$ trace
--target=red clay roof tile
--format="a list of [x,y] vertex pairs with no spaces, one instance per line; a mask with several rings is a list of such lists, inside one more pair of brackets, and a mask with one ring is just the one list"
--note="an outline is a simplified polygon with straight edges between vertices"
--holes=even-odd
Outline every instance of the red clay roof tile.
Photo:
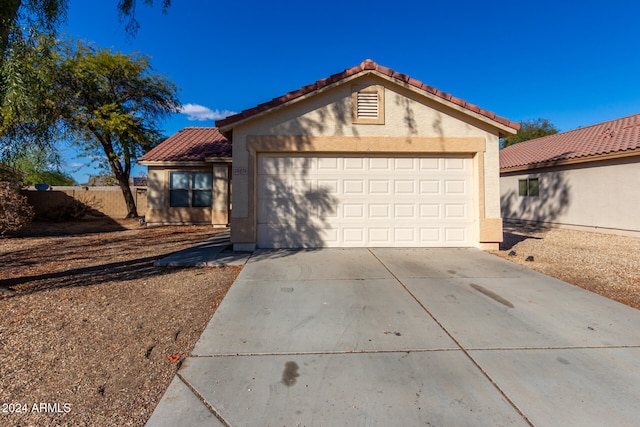
[[472,104],[468,104],[463,100],[453,97],[449,94],[438,90],[406,75],[395,71],[387,67],[382,66],[369,59],[367,59],[360,64],[330,76],[271,100],[256,107],[245,110],[239,113],[217,121],[216,122],[217,127],[225,127],[269,109],[277,107],[295,99],[325,87],[362,72],[367,72],[372,70],[392,78],[456,104],[462,107],[516,130],[520,128],[520,124],[512,122],[505,118],[498,116],[493,113]]
[[629,116],[557,134],[518,143],[500,150],[500,169],[549,163],[564,160],[583,158],[587,158],[604,154],[621,152],[629,150],[640,149],[640,113]]
[[215,157],[230,158],[232,155],[232,145],[216,128],[210,127],[187,127],[168,138],[160,144],[141,157],[138,161],[203,161],[208,157]]

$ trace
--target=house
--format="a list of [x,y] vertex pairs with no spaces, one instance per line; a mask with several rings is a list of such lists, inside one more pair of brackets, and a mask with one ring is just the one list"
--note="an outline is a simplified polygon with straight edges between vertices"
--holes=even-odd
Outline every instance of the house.
[[218,226],[225,226],[229,224],[231,181],[231,143],[216,128],[210,127],[204,128],[190,127],[182,130],[168,138],[139,159],[137,163],[148,166],[147,189],[147,208],[145,219],[148,224],[212,224]]
[[500,151],[500,178],[502,215],[506,221],[518,221],[630,235],[640,236],[640,137],[640,113],[630,116],[515,144]]
[[231,237],[235,250],[251,250],[255,248],[373,247],[469,247],[496,248],[502,240],[502,220],[500,216],[498,153],[499,138],[516,132],[520,125],[367,59],[361,64],[242,112],[216,122],[217,127],[233,144],[233,210],[231,220]]

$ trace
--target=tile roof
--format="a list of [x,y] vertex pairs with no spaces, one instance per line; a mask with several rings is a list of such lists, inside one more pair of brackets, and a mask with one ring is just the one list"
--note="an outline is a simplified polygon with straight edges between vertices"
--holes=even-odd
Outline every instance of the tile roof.
[[520,124],[511,121],[503,117],[498,116],[494,113],[483,109],[475,105],[425,84],[404,74],[399,73],[389,68],[380,65],[369,59],[367,59],[357,66],[350,68],[326,78],[276,98],[252,108],[218,121],[215,123],[219,127],[225,127],[263,112],[270,109],[277,107],[295,99],[334,84],[342,80],[360,73],[364,73],[374,71],[409,85],[488,118],[501,124],[516,130],[520,128]]
[[629,150],[640,149],[640,114],[634,115],[560,133],[518,143],[500,150],[500,169],[540,164],[572,159],[585,158]]
[[232,157],[232,148],[231,144],[226,137],[221,134],[217,128],[211,127],[188,127],[181,130],[167,139],[144,155],[139,160],[139,162],[194,161],[203,161],[208,157]]

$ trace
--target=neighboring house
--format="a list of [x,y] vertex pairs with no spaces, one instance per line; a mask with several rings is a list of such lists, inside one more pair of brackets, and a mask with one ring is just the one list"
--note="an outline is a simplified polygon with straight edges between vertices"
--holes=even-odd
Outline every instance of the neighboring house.
[[230,174],[231,156],[231,143],[215,128],[202,128],[190,127],[182,130],[167,139],[140,158],[137,163],[148,166],[147,189],[147,210],[145,219],[148,224],[209,224],[225,226],[229,223],[231,178]]
[[631,235],[640,235],[640,114],[515,144],[500,151],[500,169],[502,216],[509,221],[522,221]]
[[236,251],[256,248],[345,247],[469,247],[496,248],[502,240],[502,220],[500,216],[498,153],[499,138],[516,132],[519,125],[367,59],[361,64],[215,123],[233,143],[233,211],[231,221],[231,237]]

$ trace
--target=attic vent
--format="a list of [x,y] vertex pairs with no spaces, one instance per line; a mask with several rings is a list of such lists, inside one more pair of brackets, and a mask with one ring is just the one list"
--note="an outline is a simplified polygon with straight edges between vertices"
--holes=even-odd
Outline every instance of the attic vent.
[[378,92],[357,92],[357,118],[362,119],[374,119],[378,118],[379,109],[378,96]]
[[379,85],[368,85],[364,86],[352,86],[353,124],[384,124],[384,87]]

